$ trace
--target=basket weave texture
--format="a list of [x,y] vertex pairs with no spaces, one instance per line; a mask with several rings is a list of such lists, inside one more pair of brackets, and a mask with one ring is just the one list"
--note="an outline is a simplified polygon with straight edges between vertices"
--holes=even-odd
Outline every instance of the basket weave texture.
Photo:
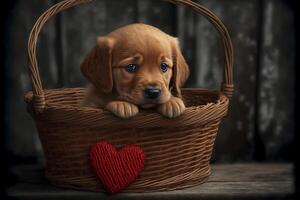
[[150,110],[143,111],[131,119],[121,120],[105,110],[92,108],[84,108],[79,106],[85,92],[84,88],[43,89],[38,70],[36,55],[36,47],[39,33],[44,25],[51,17],[68,8],[94,0],[64,0],[52,7],[42,14],[35,24],[30,35],[28,45],[29,65],[29,73],[34,91],[26,93],[25,98],[28,110],[35,120],[46,158],[46,176],[53,184],[64,187],[95,191],[103,191],[103,187],[91,169],[89,161],[89,150],[91,146],[101,140],[106,140],[117,147],[132,144],[142,147],[146,155],[145,168],[138,177],[124,192],[147,192],[179,189],[199,184],[205,182],[210,174],[210,159],[220,121],[228,113],[229,99],[233,92],[232,72],[233,60],[233,50],[231,40],[227,30],[221,21],[208,9],[190,0],[167,0],[168,2],[185,6],[206,17],[213,24],[220,35],[225,54],[224,81],[220,91],[213,91],[205,89],[182,89],[182,94],[187,108],[183,115],[174,119],[168,119]]

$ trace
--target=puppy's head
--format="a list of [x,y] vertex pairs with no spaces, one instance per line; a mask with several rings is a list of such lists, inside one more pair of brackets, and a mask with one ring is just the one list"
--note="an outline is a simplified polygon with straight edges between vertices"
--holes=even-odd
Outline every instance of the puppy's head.
[[172,92],[174,96],[181,96],[180,88],[188,78],[189,70],[185,60],[182,55],[179,46],[177,38],[170,36],[156,28],[145,24],[133,24],[118,29],[103,37],[97,38],[97,44],[87,56],[81,66],[81,69],[86,78],[100,91],[104,93],[109,93],[115,90],[118,94],[120,99],[125,100],[143,107],[148,107],[168,101]]

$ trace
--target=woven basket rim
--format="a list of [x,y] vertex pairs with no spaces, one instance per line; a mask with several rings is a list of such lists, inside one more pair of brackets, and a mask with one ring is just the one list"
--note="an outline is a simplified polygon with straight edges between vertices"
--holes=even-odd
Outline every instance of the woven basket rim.
[[[219,91],[200,88],[186,88],[182,89],[183,95],[187,92],[190,93],[209,93],[215,95],[218,97],[216,101],[196,106],[188,106],[184,114],[178,118],[170,119],[164,117],[152,110],[140,110],[139,114],[133,118],[122,120],[111,113],[100,108],[79,107],[57,103],[52,103],[47,101],[47,96],[54,92],[58,92],[63,93],[71,91],[73,93],[77,90],[82,92],[86,88],[60,88],[58,89],[50,89],[44,90],[46,99],[46,103],[44,112],[38,115],[38,120],[53,123],[63,123],[76,126],[84,126],[87,128],[112,128],[119,127],[127,128],[131,127],[142,128],[154,128],[175,126],[176,127],[181,127],[185,125],[204,125],[213,121],[221,120],[221,118],[225,116],[227,112],[229,102],[229,98]],[[31,110],[30,108],[33,102],[33,92],[28,92],[25,96],[25,101],[29,107],[29,113]]]
[[[219,96],[217,101],[213,102],[210,102],[206,104],[201,104],[198,106],[188,106],[187,109],[192,108],[201,107],[199,108],[204,107],[211,103],[216,104],[217,104],[221,101],[229,98],[220,91],[216,90],[212,90],[204,88],[181,88],[183,95],[187,92],[200,93],[209,93],[214,95]],[[67,88],[61,88],[49,89],[45,89],[43,90],[45,94],[46,98],[46,102],[45,106],[49,108],[53,107],[58,108],[64,109],[65,108],[75,108],[72,106],[64,105],[59,103],[47,102],[47,95],[53,91],[55,92],[59,91],[64,92],[62,91],[67,91],[71,89],[84,90],[87,88],[85,87],[71,87]],[[28,103],[32,102],[33,98],[34,95],[32,91],[31,91],[26,92],[24,96],[24,100],[27,104]],[[102,109],[103,108],[83,107],[75,107],[79,110],[85,110],[107,112]]]

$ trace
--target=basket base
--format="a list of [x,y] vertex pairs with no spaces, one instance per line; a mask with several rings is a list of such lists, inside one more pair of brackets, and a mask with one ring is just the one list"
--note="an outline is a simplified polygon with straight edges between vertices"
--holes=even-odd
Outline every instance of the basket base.
[[[157,186],[153,186],[149,187],[148,186],[142,187],[138,187],[140,188],[135,187],[134,183],[127,188],[122,191],[122,193],[140,193],[157,192],[168,191],[179,190],[191,187],[197,186],[206,182],[211,174],[211,168],[209,164],[206,168],[189,173],[189,176],[193,176],[195,172],[196,172],[200,173],[194,177],[190,177],[188,180],[184,180],[181,182],[177,182],[173,184],[161,185],[158,184],[161,182],[158,182]],[[62,180],[57,179],[52,176],[47,176],[47,177],[51,184],[52,184],[59,187],[78,190],[96,192],[105,192],[104,188],[103,187],[100,182],[101,181],[96,180],[96,182],[91,182],[90,180],[84,183],[83,183],[81,178],[77,179],[81,181],[80,182],[76,182],[76,178],[69,179],[69,180],[64,177]],[[90,183],[95,183],[93,184]]]

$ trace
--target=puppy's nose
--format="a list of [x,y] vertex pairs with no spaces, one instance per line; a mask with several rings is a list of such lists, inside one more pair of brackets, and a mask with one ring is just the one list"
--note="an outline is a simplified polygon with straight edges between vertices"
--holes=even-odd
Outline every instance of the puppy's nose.
[[161,92],[161,90],[156,87],[150,87],[152,86],[148,87],[144,90],[144,94],[146,98],[151,99],[156,99],[160,96]]

